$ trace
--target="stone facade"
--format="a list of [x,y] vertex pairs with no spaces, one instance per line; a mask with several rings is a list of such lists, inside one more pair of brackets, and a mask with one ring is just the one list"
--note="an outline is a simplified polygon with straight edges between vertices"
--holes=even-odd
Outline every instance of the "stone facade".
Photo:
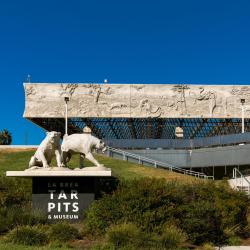
[[195,85],[151,84],[94,84],[84,83],[80,84],[76,83],[66,84],[30,83],[24,83],[25,95],[25,106],[24,117],[29,118],[60,118],[64,117],[64,95],[71,97],[68,106],[68,113],[69,117],[88,117],[141,118],[153,118],[157,117],[168,118],[241,118],[241,98],[245,98],[245,118],[250,118],[250,86],[246,85]]

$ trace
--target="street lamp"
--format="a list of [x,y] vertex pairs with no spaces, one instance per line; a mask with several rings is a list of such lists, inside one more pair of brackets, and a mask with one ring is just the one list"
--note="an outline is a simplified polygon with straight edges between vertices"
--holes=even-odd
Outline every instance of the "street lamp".
[[65,105],[65,135],[68,135],[68,107],[69,97],[67,96],[64,97]]
[[245,131],[244,120],[244,109],[245,99],[240,99],[241,103],[242,111],[242,133],[246,132]]

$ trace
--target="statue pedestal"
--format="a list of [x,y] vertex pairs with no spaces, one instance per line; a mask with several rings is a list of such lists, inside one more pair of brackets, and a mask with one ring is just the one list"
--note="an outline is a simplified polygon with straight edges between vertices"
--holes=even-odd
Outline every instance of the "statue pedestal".
[[30,169],[23,171],[7,171],[5,176],[26,177],[32,178],[32,203],[33,209],[39,210],[46,215],[49,221],[53,221],[68,220],[72,222],[82,219],[85,211],[94,200],[100,196],[102,192],[107,192],[112,190],[117,182],[115,178],[111,176],[111,170],[109,169],[103,170],[93,167],[86,169],[74,170],[59,168],[54,168],[30,170]]

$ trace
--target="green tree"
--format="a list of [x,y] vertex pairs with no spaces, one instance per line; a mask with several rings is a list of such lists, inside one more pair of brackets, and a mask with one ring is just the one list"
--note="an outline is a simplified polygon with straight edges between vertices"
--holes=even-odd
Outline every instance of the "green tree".
[[12,136],[10,132],[6,129],[2,130],[4,131],[0,131],[0,145],[10,145],[12,141]]

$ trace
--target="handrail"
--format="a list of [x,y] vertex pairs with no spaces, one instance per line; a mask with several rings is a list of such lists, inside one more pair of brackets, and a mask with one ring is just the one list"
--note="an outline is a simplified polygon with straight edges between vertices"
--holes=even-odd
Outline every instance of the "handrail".
[[[242,191],[243,187],[247,187],[247,192],[249,196],[250,194],[250,181],[236,168],[234,168],[233,171],[233,179],[235,179],[235,188],[239,189],[240,186],[241,190],[242,192],[243,190]],[[237,178],[237,173],[240,177],[240,183],[242,185],[238,186],[237,183],[238,185],[238,180],[239,178]],[[243,185],[243,179],[247,184],[248,185]]]
[[167,163],[166,163],[155,160],[139,155],[134,154],[129,152],[114,148],[107,146],[107,150],[108,150],[111,152],[115,152],[122,155],[124,160],[128,157],[135,159],[137,159],[139,163],[140,164],[144,162],[154,165],[157,169],[157,166],[164,168],[168,168],[171,171],[179,172],[183,174],[188,175],[194,176],[199,178],[210,179],[214,179],[214,177],[213,176],[209,176],[203,173],[198,172],[196,171],[188,170],[171,165],[173,164]]

